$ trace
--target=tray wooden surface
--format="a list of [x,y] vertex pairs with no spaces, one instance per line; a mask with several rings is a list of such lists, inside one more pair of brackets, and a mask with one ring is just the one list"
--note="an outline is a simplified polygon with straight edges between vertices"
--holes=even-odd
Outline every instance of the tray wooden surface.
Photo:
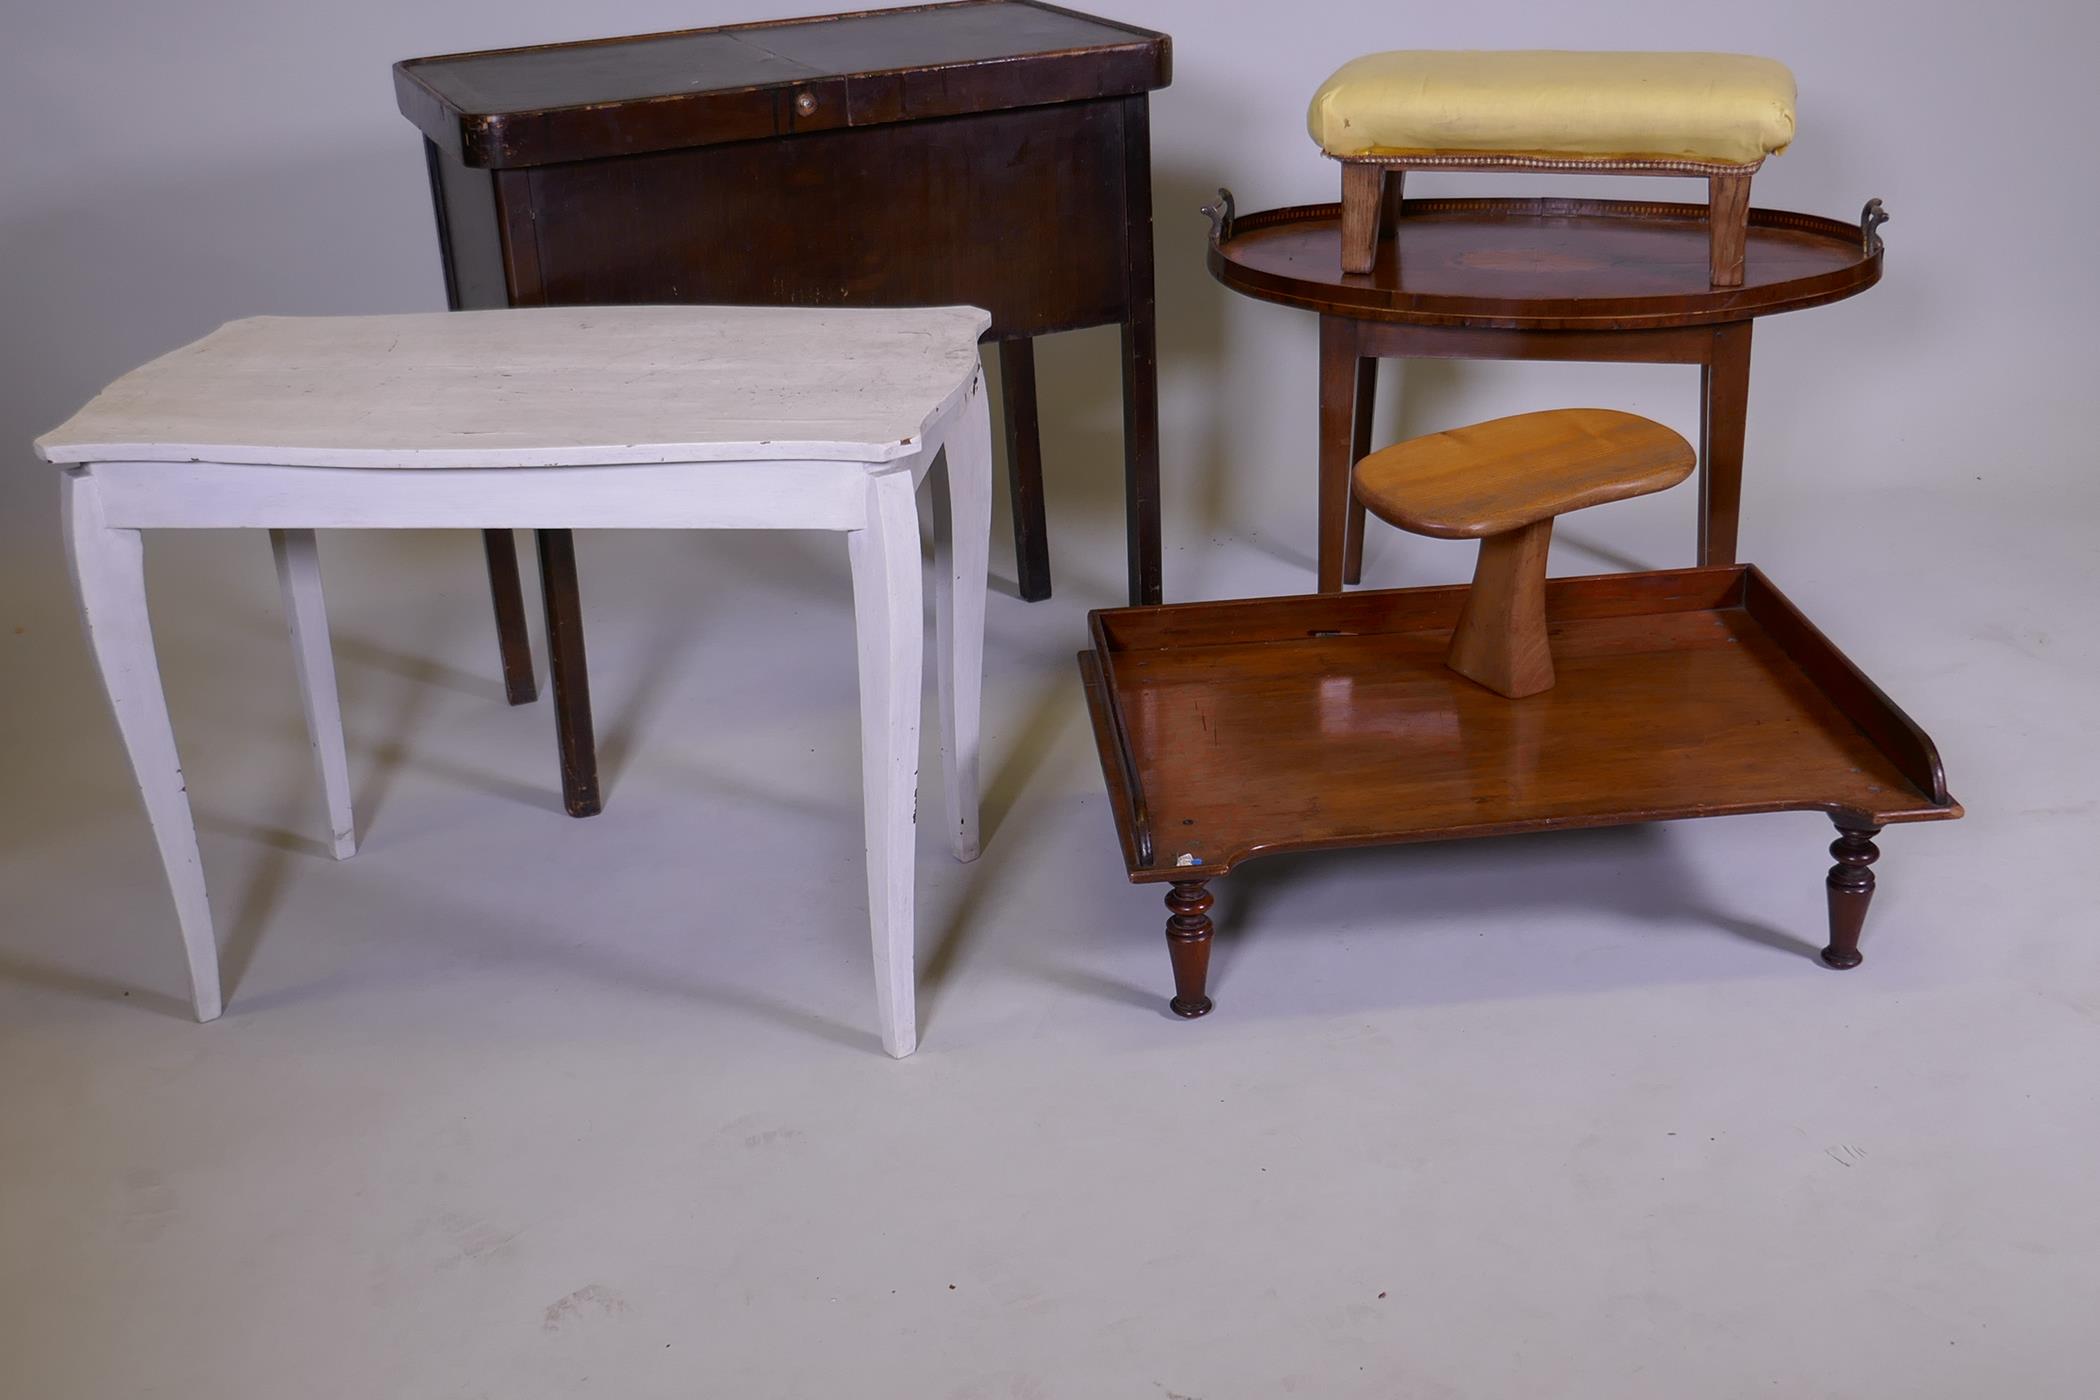
[[1220,877],[1246,858],[1270,853],[1753,812],[1816,810],[1857,828],[1959,817],[1932,741],[1750,565],[1549,580],[1546,599],[1558,684],[1526,700],[1507,700],[1446,669],[1443,655],[1466,590],[1460,586],[1105,610],[1090,614],[1093,646],[1079,656],[1101,760],[1131,880],[1141,882]]
[[1209,271],[1223,284],[1248,296],[1349,318],[1477,327],[1613,330],[1678,327],[1736,321],[1838,301],[1864,290],[1880,279],[1883,246],[1874,228],[1806,214],[1751,208],[1743,286],[1711,287],[1707,205],[1595,199],[1409,199],[1369,274],[1340,271],[1340,204],[1293,206],[1232,216],[1213,229],[1208,256]]

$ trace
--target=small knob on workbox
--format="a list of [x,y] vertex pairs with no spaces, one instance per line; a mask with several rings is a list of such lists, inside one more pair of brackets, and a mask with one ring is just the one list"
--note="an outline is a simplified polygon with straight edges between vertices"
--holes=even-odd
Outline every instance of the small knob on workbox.
[[818,104],[817,96],[812,91],[804,90],[797,94],[795,101],[795,109],[801,116],[808,116],[814,113]]

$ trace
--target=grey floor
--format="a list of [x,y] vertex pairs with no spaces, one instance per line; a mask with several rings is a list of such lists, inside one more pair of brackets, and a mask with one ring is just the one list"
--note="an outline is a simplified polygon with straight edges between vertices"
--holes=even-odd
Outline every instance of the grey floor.
[[[157,541],[149,554],[161,644],[221,932],[229,1013],[191,1024],[166,890],[51,556],[8,564],[0,669],[0,1392],[12,1397],[895,1396],[899,1397],[2088,1396],[2100,1386],[2091,1325],[2100,1291],[2100,1005],[2095,498],[1970,492],[1760,494],[1746,538],[1781,585],[1939,740],[1966,821],[1890,831],[1860,971],[1819,967],[1827,822],[1787,815],[1258,862],[1221,885],[1212,1018],[1170,1018],[1159,893],[1123,881],[1071,663],[1086,611],[1120,592],[1114,528],[1057,526],[1058,597],[1035,607],[994,595],[988,665],[988,851],[967,868],[921,841],[920,1054],[892,1063],[875,1043],[860,861],[850,620],[843,548],[824,536],[584,536],[581,545],[609,810],[586,823],[559,814],[548,706],[503,707],[473,540],[463,535],[323,536],[364,849],[328,861],[263,539],[226,533]],[[1303,590],[1309,518],[1258,537],[1176,540],[1168,571],[1178,597]],[[1626,550],[1571,524],[1556,543],[1556,572],[1684,562],[1684,493]],[[1372,583],[1443,581],[1459,554],[1378,538]]]

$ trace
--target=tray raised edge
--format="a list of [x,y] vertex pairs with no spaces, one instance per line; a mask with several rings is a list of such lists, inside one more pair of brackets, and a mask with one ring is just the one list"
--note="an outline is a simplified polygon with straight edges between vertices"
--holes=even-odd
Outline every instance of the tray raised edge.
[[[1519,329],[1658,329],[1729,322],[1808,308],[1842,300],[1871,288],[1880,280],[1884,249],[1877,233],[1869,242],[1858,225],[1820,215],[1759,207],[1747,211],[1750,229],[1782,229],[1811,235],[1857,250],[1853,263],[1817,276],[1743,287],[1709,288],[1638,296],[1526,298],[1406,292],[1376,283],[1371,275],[1335,274],[1334,278],[1297,278],[1260,270],[1233,258],[1230,247],[1237,237],[1291,223],[1340,223],[1339,202],[1279,207],[1235,215],[1209,231],[1206,264],[1212,276],[1229,289],[1254,298],[1355,319],[1393,321],[1407,324]],[[1553,197],[1488,197],[1404,200],[1400,218],[1472,213],[1549,218],[1611,218],[1705,224],[1709,206],[1695,203]]]

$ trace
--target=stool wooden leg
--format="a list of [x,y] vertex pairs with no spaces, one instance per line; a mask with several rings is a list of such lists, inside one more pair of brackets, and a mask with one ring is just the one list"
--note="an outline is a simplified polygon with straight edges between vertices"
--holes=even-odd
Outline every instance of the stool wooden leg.
[[1748,212],[1752,177],[1748,174],[1718,174],[1709,176],[1710,282],[1715,287],[1737,287],[1743,285]]
[[1370,162],[1345,160],[1341,162],[1341,268],[1346,273],[1369,273],[1374,266],[1384,206],[1386,167]]
[[1835,861],[1826,878],[1830,941],[1820,955],[1823,962],[1832,969],[1844,970],[1857,967],[1863,960],[1857,945],[1877,881],[1870,867],[1880,854],[1873,840],[1881,828],[1842,828],[1829,850]]
[[1447,654],[1449,668],[1506,697],[1519,698],[1546,690],[1555,683],[1544,612],[1544,580],[1553,521],[1550,517],[1507,533],[1482,539],[1475,575]]
[[860,692],[864,819],[870,920],[880,1033],[885,1051],[900,1059],[915,1050],[914,951],[914,829],[916,813],[923,654],[923,611],[916,496],[910,472],[894,471],[869,478],[867,524],[847,535],[854,590]]
[[97,485],[83,469],[75,468],[62,476],[61,503],[67,550],[87,636],[133,771],[174,902],[185,951],[195,1019],[205,1023],[220,1016],[222,995],[214,932],[193,821],[157,664],[147,605],[140,531],[106,526]]
[[974,860],[979,853],[979,768],[988,539],[991,526],[990,427],[981,374],[949,429],[937,469],[941,478],[931,493],[935,550],[936,670],[944,779],[952,850],[959,860]]
[[340,707],[314,534],[311,530],[274,530],[269,531],[308,732],[322,784],[331,853],[338,861],[353,855],[356,845],[352,804]]
[[536,536],[556,717],[557,735],[565,808],[571,817],[595,816],[602,808],[595,751],[587,666],[572,532],[566,530],[538,530]]
[[[1369,455],[1376,393],[1378,358],[1362,357],[1357,360],[1350,456],[1352,477],[1355,463]],[[1360,584],[1367,509],[1351,490],[1346,526],[1343,557],[1343,582],[1349,585]]]
[[1176,991],[1169,1004],[1174,1013],[1189,1020],[1205,1015],[1213,1009],[1213,1001],[1205,994],[1213,925],[1207,914],[1214,902],[1204,880],[1175,881],[1165,900],[1170,913],[1166,929]]
[[483,530],[484,550],[499,643],[500,661],[508,703],[514,706],[534,702],[537,693],[514,535],[510,529]]
[[998,343],[1009,490],[1012,510],[1018,593],[1024,601],[1048,600],[1052,592],[1047,543],[1047,532],[1033,342],[1025,338]]

